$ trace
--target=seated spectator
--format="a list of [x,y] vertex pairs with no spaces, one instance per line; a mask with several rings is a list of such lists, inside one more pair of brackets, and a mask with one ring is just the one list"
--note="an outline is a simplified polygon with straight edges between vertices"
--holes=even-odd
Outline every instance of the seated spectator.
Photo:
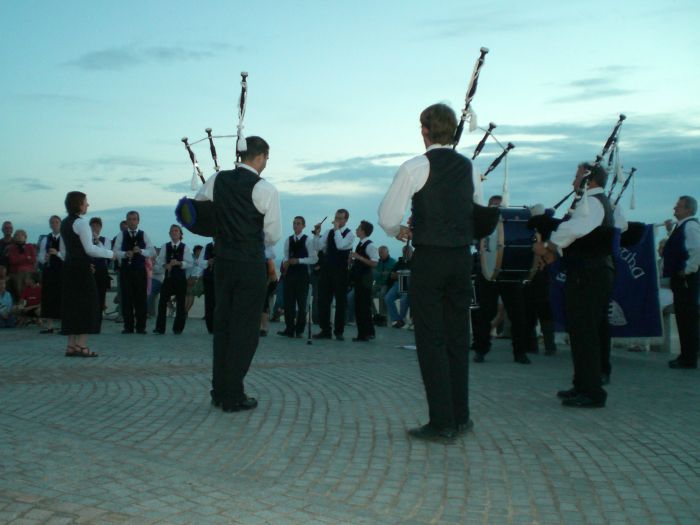
[[[390,275],[387,281],[388,290],[384,297],[390,319],[394,328],[401,328],[405,326],[406,322],[406,317],[409,307],[409,297],[407,293],[400,294],[399,289],[398,271],[410,269],[410,261],[413,249],[408,245],[403,247],[403,255],[393,267],[391,270]],[[396,300],[400,300],[400,311],[396,307]]]
[[39,278],[37,272],[32,272],[27,275],[25,286],[21,293],[19,304],[15,308],[15,312],[18,318],[18,326],[24,326],[31,323],[35,323],[41,326],[41,286],[39,283]]
[[13,300],[11,294],[6,289],[6,279],[0,279],[0,328],[14,328],[16,324],[16,320],[13,314]]
[[13,243],[9,245],[6,252],[9,263],[9,269],[10,281],[8,288],[17,299],[24,289],[28,275],[36,270],[37,256],[37,251],[35,245],[26,243],[27,235],[25,230],[19,229],[14,232]]

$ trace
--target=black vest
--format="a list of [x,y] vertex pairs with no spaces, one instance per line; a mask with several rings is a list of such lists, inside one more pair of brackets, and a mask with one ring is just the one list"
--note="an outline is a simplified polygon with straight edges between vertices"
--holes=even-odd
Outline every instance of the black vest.
[[412,237],[414,246],[467,247],[473,242],[473,193],[472,166],[469,160],[451,149],[439,148],[425,152],[430,164],[430,173],[425,184],[412,198]]
[[[133,250],[137,245],[142,251],[146,246],[144,236],[144,232],[140,230],[137,230],[136,234],[133,238],[129,229],[122,232],[123,236],[121,246],[121,251],[125,252]],[[121,269],[132,268],[145,268],[145,257],[140,253],[132,255],[134,256],[130,259],[126,258],[121,261]]]
[[65,248],[65,264],[75,269],[81,269],[86,272],[90,272],[90,266],[91,262],[89,257],[85,251],[79,236],[73,230],[73,223],[80,217],[77,215],[70,215],[61,222],[61,234]]
[[685,245],[685,228],[688,222],[698,222],[698,218],[691,218],[682,224],[674,229],[664,246],[663,253],[663,277],[671,277],[685,270],[686,263],[689,257],[689,254]]
[[[371,267],[359,261],[354,260],[351,267],[351,278],[353,283],[357,286],[370,287],[371,289],[373,278],[373,273]],[[368,245],[372,243],[371,239],[363,243],[359,243],[354,252],[367,259],[367,254],[366,252]]]
[[588,266],[603,262],[612,264],[613,242],[615,233],[614,228],[614,216],[612,208],[607,197],[602,192],[588,197],[589,198],[595,198],[602,204],[604,211],[604,217],[600,225],[584,236],[578,239],[566,248],[564,248],[563,253],[567,267]]
[[[92,258],[91,256],[91,261],[93,265],[96,269],[99,268],[107,268],[107,264],[109,259],[98,257]],[[97,239],[104,246],[106,242],[106,237],[101,236]],[[98,244],[93,238],[93,244],[98,245]]]
[[[295,258],[298,259],[309,257],[308,249],[306,244],[307,240],[307,235],[303,234],[296,242],[293,235],[290,236],[288,242],[288,249],[289,259]],[[308,274],[309,269],[307,264],[297,264],[295,265],[291,265],[287,267],[287,274]]]
[[[347,269],[349,255],[351,250],[350,249],[340,250],[336,247],[335,240],[335,230],[330,230],[327,235],[327,245],[325,262],[329,265]],[[350,231],[349,228],[345,228],[341,233],[342,237],[345,238]]]
[[[45,264],[44,269],[46,271],[60,271],[62,267],[63,263],[62,259],[56,255],[51,255],[47,263]],[[55,241],[51,232],[45,239],[45,250],[47,254],[49,250],[53,248],[58,252],[60,248],[60,235]]]
[[[171,242],[166,243],[166,264],[170,263],[170,261],[174,259],[178,261],[182,262],[184,258],[184,253],[185,247],[184,243],[180,242],[175,250]],[[183,279],[186,277],[184,269],[180,266],[173,266],[165,277],[168,277],[178,279]]]
[[261,180],[259,176],[244,167],[233,170],[219,172],[214,183],[214,204],[217,234],[215,238],[217,247],[217,257],[233,260],[264,262],[264,235],[263,231],[264,215],[258,211],[253,202],[252,193],[255,185]]

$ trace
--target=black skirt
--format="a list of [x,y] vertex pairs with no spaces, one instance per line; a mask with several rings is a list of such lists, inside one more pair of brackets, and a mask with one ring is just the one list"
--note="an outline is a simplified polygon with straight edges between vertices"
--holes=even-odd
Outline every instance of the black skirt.
[[51,270],[45,269],[42,275],[41,317],[49,319],[61,319],[62,278],[62,270]]
[[68,260],[63,264],[62,300],[61,305],[62,334],[67,335],[90,334],[99,333],[100,323],[99,315],[100,315],[98,292],[95,278],[90,268],[89,259]]

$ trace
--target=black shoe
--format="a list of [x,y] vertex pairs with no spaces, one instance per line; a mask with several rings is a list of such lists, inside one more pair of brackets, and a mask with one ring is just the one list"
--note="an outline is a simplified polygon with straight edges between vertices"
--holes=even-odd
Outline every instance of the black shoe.
[[344,337],[343,334],[335,334],[335,339],[338,341],[344,341]]
[[456,429],[448,428],[441,429],[435,427],[430,424],[427,424],[420,427],[414,428],[407,431],[411,437],[427,441],[444,442],[450,442],[454,440],[457,434]]
[[136,332],[137,334],[146,335],[147,333],[148,332],[144,329],[142,330],[137,330]]
[[556,395],[560,399],[570,399],[578,396],[579,395],[578,391],[574,388],[572,388],[568,390],[562,390],[558,391]]
[[286,330],[282,330],[277,332],[277,335],[284,336],[292,338],[296,336],[295,335],[294,332]]
[[669,368],[676,369],[697,369],[697,363],[689,363],[684,361],[679,358],[668,362]]
[[478,363],[484,363],[485,361],[485,359],[484,354],[478,353],[480,352],[475,352],[475,354],[473,358],[473,362]]
[[514,362],[521,364],[525,364],[526,365],[531,364],[531,361],[526,354],[522,354],[514,357]]
[[601,373],[601,385],[606,385],[610,384],[610,374],[606,373]]
[[465,434],[470,431],[473,430],[474,425],[473,420],[470,419],[466,422],[457,424],[457,435],[461,435]]
[[225,412],[235,412],[249,410],[256,408],[259,405],[256,399],[251,397],[247,397],[242,400],[237,402],[222,401],[222,410]]
[[604,407],[606,401],[605,397],[598,399],[592,398],[585,394],[580,394],[576,396],[568,399],[563,399],[562,404],[563,406],[579,408],[599,408]]
[[152,332],[152,333],[160,335],[164,335],[165,332],[163,331],[159,331],[161,330],[154,329]]
[[313,335],[312,338],[317,339],[332,339],[332,333],[323,331]]
[[214,390],[210,390],[211,402],[211,404],[215,407],[220,407],[222,403],[222,402],[221,398],[216,394],[215,394]]
[[182,331],[173,331],[173,334],[176,335],[181,335],[182,333]]
[[356,337],[352,338],[353,343],[354,342],[369,342],[370,340],[369,338],[361,337]]
[[260,330],[259,334],[261,338],[262,337],[266,337],[268,334],[267,330]]
[[125,329],[124,329],[120,332],[123,334],[133,334],[134,332],[133,330]]

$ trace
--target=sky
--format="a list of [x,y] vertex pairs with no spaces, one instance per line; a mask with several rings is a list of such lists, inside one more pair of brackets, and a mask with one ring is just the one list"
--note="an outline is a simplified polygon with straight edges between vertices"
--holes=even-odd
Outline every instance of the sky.
[[[510,205],[554,204],[569,191],[577,164],[598,154],[621,112],[627,116],[620,133],[620,157],[625,168],[637,167],[635,209],[630,209],[630,191],[620,200],[630,221],[659,222],[671,217],[676,198],[684,193],[699,196],[700,94],[700,5],[697,1],[541,2],[443,0],[439,4],[411,1],[205,1],[196,3],[175,1],[121,2],[0,0],[0,147],[1,169],[0,218],[28,231],[31,241],[46,232],[49,215],[64,215],[63,200],[67,191],[84,190],[91,205],[88,214],[102,217],[107,235],[114,235],[127,209],[140,210],[142,227],[156,243],[166,242],[176,200],[190,194],[191,165],[180,139],[198,140],[210,126],[216,134],[235,134],[241,70],[249,73],[245,134],[263,136],[272,148],[264,177],[280,190],[285,235],[290,234],[293,215],[304,215],[310,225],[347,207],[353,229],[363,219],[375,224],[374,242],[385,243],[398,256],[400,242],[387,238],[377,224],[377,208],[401,162],[424,151],[417,117],[426,106],[441,101],[461,112],[468,83],[480,46],[489,47],[473,103],[480,128],[495,122],[498,141],[517,145],[508,157]],[[234,141],[220,138],[216,143],[222,167],[233,167]],[[483,132],[464,133],[457,150],[470,157]],[[503,164],[484,183],[484,195],[502,192]],[[193,148],[207,177],[214,171],[206,142]],[[474,166],[481,173],[500,150],[491,140]],[[201,241],[186,233],[186,242]]]

